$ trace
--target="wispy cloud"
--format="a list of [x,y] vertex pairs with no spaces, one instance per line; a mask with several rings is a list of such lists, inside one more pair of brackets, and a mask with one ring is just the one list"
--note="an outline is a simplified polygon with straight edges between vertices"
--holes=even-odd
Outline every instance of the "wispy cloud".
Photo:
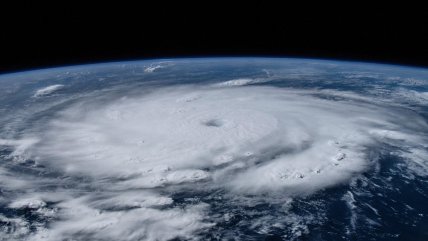
[[40,97],[44,96],[49,95],[65,87],[66,86],[59,84],[55,84],[57,85],[52,85],[36,90],[34,97]]

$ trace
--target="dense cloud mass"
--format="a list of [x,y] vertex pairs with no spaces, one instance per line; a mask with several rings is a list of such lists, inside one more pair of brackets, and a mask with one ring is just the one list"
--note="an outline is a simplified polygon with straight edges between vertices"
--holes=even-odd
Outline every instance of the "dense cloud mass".
[[[117,185],[126,188],[152,188],[189,182],[205,181],[232,191],[255,193],[278,190],[300,194],[313,191],[346,180],[354,173],[358,173],[368,166],[374,157],[370,156],[369,149],[384,138],[393,139],[405,139],[413,144],[420,143],[423,137],[418,135],[417,130],[426,126],[418,116],[412,116],[413,124],[399,124],[403,114],[376,103],[348,100],[337,101],[313,96],[318,92],[288,90],[265,87],[217,88],[212,89],[183,87],[178,89],[165,89],[140,97],[125,98],[107,103],[80,103],[61,112],[58,117],[50,122],[42,134],[31,139],[40,139],[33,149],[38,160],[45,164],[54,166],[72,174],[82,174],[98,178],[123,178]],[[331,98],[341,93],[329,93]]]
[[[383,145],[397,145],[402,147],[394,154],[412,161],[419,175],[427,175],[427,137],[419,130],[428,128],[421,116],[397,104],[349,92],[312,89],[303,90],[262,86],[245,86],[251,82],[244,79],[211,85],[187,85],[157,88],[147,92],[100,99],[83,98],[57,112],[35,129],[27,132],[18,140],[0,139],[0,145],[13,149],[8,157],[18,162],[33,159],[35,166],[49,170],[47,175],[15,177],[2,168],[1,185],[6,189],[19,189],[23,191],[1,201],[13,209],[31,209],[50,221],[49,226],[40,225],[29,229],[25,220],[0,217],[0,222],[6,222],[16,231],[0,230],[9,239],[27,237],[31,240],[60,240],[69,238],[75,240],[166,240],[175,238],[194,239],[217,224],[220,220],[210,210],[212,204],[208,200],[193,199],[191,194],[199,192],[220,193],[228,206],[228,197],[233,196],[233,202],[248,202],[261,199],[268,203],[279,195],[286,204],[292,197],[303,197],[324,189],[349,182],[352,178],[376,166]],[[34,96],[41,97],[64,86],[41,89]],[[344,198],[352,205],[353,196],[350,191]],[[272,222],[267,215],[257,222]],[[180,195],[186,202],[178,200]]]

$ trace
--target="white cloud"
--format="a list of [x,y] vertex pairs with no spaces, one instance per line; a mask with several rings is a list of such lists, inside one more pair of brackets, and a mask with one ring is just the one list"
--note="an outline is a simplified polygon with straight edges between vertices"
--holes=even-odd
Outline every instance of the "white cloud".
[[257,80],[256,79],[248,78],[241,78],[237,79],[234,79],[219,83],[215,84],[215,86],[221,86],[219,87],[228,86],[241,86],[251,84],[257,82]]
[[14,208],[19,208],[17,209],[23,208],[38,209],[42,207],[46,206],[46,204],[43,200],[37,199],[21,199],[13,202],[9,205],[9,207]]
[[144,72],[151,73],[158,69],[162,68],[164,66],[158,65],[153,65],[146,67],[144,70]]
[[52,85],[39,89],[35,92],[34,97],[40,97],[44,96],[49,95],[65,87],[63,86],[65,85],[57,84],[56,85]]
[[171,65],[172,63],[168,61],[163,61],[165,62],[161,62],[150,64],[150,65],[145,67],[143,72],[150,73],[157,71],[159,69],[161,69]]
[[11,157],[16,161],[24,161],[29,157],[26,152],[29,148],[35,144],[39,140],[32,138],[25,138],[27,139],[16,140],[4,139],[0,139],[0,146],[6,146],[13,147],[13,152],[9,153],[9,157]]
[[8,225],[4,225],[0,226],[0,235],[2,240],[23,240],[30,232],[29,223],[25,220],[21,218],[9,218],[2,215],[0,215],[0,223],[4,223]]
[[120,210],[102,211],[91,207],[91,201],[84,197],[62,202],[59,207],[63,210],[60,214],[61,221],[55,222],[50,229],[38,233],[30,237],[29,240],[39,241],[40,240],[51,241],[78,237],[83,240],[89,240],[94,238],[105,240],[146,240],[150,241],[163,240],[169,240],[178,237],[188,239],[192,239],[193,233],[200,230],[211,226],[213,224],[203,223],[205,205],[201,204],[185,208],[174,208],[166,210],[161,210],[143,207],[131,210]]

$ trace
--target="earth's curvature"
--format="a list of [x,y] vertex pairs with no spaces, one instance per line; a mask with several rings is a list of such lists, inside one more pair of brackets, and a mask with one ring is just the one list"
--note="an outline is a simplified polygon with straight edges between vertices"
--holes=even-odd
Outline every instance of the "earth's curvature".
[[0,240],[320,240],[428,240],[428,70],[401,66],[306,59],[243,58],[207,58],[136,61],[66,67],[2,75],[0,81]]

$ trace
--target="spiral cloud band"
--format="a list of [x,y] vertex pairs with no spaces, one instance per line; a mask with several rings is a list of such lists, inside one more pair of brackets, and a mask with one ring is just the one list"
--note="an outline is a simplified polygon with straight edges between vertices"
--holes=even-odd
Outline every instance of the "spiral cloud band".
[[311,92],[304,92],[258,87],[241,87],[226,89],[197,89],[185,88],[177,90],[170,89],[150,94],[142,98],[125,98],[105,105],[85,107],[78,105],[62,112],[60,118],[53,121],[41,138],[36,150],[40,160],[45,160],[69,172],[76,172],[98,177],[122,177],[126,180],[119,183],[137,188],[149,188],[181,183],[205,180],[232,190],[246,192],[258,192],[265,190],[289,189],[300,193],[325,187],[347,179],[354,173],[362,170],[370,163],[366,151],[380,135],[398,131],[404,135],[405,131],[394,124],[398,117],[379,106],[348,101],[332,101],[311,96]]
[[[83,100],[61,111],[43,126],[43,131],[27,135],[25,150],[37,163],[63,173],[68,186],[54,194],[49,191],[39,191],[36,196],[17,199],[11,205],[15,207],[25,205],[38,209],[47,215],[51,212],[62,217],[48,229],[41,229],[32,239],[55,240],[65,237],[85,234],[96,239],[163,240],[177,237],[190,238],[196,233],[214,226],[217,220],[210,216],[210,202],[197,201],[181,206],[175,206],[175,194],[190,190],[219,191],[244,197],[249,195],[253,197],[278,194],[288,197],[309,195],[319,190],[346,182],[375,164],[382,144],[397,144],[408,149],[407,155],[425,155],[426,138],[417,131],[428,126],[417,114],[378,100],[338,91],[300,90],[272,87],[231,85],[199,86],[188,86],[162,88],[144,94],[112,99],[108,101]],[[46,208],[45,202],[58,203],[57,211]],[[3,144],[20,147],[19,141],[3,140]],[[50,185],[58,180],[48,179],[40,181],[45,185]]]

